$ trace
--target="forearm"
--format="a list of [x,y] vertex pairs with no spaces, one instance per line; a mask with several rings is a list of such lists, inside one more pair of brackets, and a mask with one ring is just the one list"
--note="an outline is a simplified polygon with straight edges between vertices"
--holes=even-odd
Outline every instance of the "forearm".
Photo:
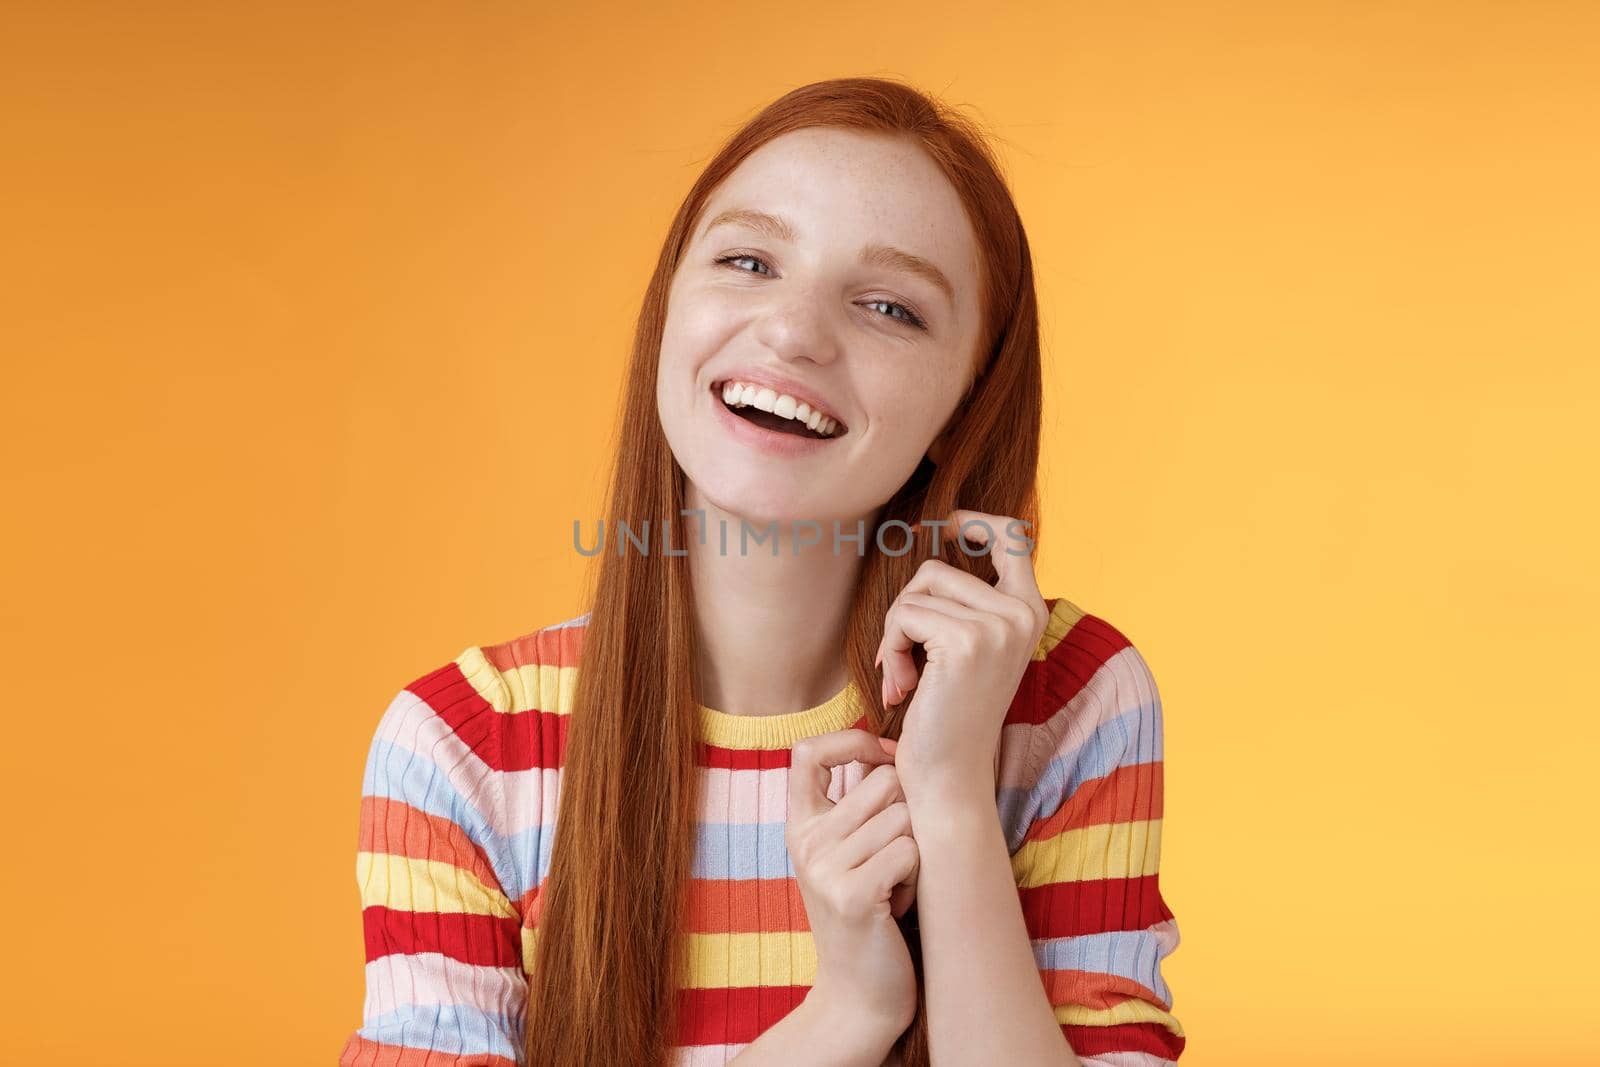
[[1016,1067],[1081,1067],[1054,1015],[1033,954],[991,785],[976,778],[971,786],[938,789],[908,802],[920,859],[917,902],[932,1067],[982,1067],[1000,1062]]
[[728,1064],[739,1067],[881,1067],[898,1036],[857,1017],[814,987],[798,1005],[738,1053]]

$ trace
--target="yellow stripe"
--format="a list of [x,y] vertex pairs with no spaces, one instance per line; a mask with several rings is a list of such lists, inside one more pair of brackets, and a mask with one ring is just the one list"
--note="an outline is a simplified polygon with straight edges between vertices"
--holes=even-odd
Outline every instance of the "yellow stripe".
[[521,928],[521,943],[522,967],[525,975],[531,976],[534,972],[537,942],[538,928],[525,925]]
[[456,665],[480,697],[497,711],[503,713],[511,710],[510,696],[504,679],[499,671],[489,662],[481,646],[475,646],[465,649],[455,660]]
[[[802,985],[814,984],[818,963],[813,935],[810,931],[749,933],[690,933],[686,938],[689,978],[684,988],[709,988]],[[525,974],[533,974],[540,930],[535,927],[524,926],[521,931],[522,965]]]
[[500,674],[508,691],[511,711],[524,712],[536,709],[547,713],[563,715],[570,714],[574,701],[578,672],[577,666],[559,666],[551,664],[524,664]]
[[454,661],[477,693],[497,711],[522,713],[536,709],[553,714],[569,714],[573,705],[578,671],[576,666],[558,666],[550,664],[523,664],[506,671],[499,670],[489,661],[482,646],[472,646],[463,651]]
[[1057,1023],[1064,1025],[1095,1026],[1107,1026],[1136,1023],[1158,1023],[1179,1037],[1184,1037],[1184,1032],[1175,1016],[1146,1000],[1133,998],[1121,1002],[1108,1009],[1092,1009],[1075,1004],[1057,1005],[1053,1009]]
[[1031,888],[1054,882],[1084,881],[1111,878],[1134,878],[1157,874],[1159,865],[1161,819],[1095,825],[1067,830],[1047,840],[1026,842],[1012,857],[1011,864],[1019,888]]
[[508,898],[500,891],[485,885],[470,872],[448,863],[359,850],[357,857],[357,874],[363,906],[379,905],[398,910],[459,913],[516,918],[517,913]]
[[790,932],[692,933],[688,935],[689,988],[807,985],[814,983],[818,964],[813,934],[809,931]]
[[1058,598],[1047,621],[1045,630],[1032,655],[1033,660],[1043,660],[1059,643],[1072,628],[1084,615],[1084,611],[1064,598]]

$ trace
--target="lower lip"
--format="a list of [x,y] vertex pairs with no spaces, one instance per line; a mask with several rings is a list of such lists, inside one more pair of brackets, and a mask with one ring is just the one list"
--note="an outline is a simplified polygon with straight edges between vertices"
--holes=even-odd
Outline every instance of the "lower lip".
[[840,440],[844,435],[827,438],[814,438],[767,429],[737,415],[721,400],[720,384],[709,391],[716,416],[733,436],[753,447],[773,455],[792,457],[808,455]]

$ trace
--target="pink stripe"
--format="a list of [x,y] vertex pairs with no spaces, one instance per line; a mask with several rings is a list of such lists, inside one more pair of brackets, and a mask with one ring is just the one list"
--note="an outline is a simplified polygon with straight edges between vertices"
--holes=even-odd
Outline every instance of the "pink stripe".
[[[433,763],[446,778],[453,789],[477,809],[498,835],[509,836],[532,827],[552,823],[559,771],[534,768],[521,771],[497,771],[489,767],[426,702],[408,690],[397,695],[378,728],[376,736]],[[508,799],[503,809],[495,794],[504,789]]]
[[1142,694],[1148,691],[1147,672],[1136,650],[1128,646],[1111,656],[1067,704],[1037,726],[1025,723],[1009,724],[1002,727],[1000,787],[1026,789],[1036,784],[1032,776],[1049,761],[1076,752],[1086,744],[1100,726],[1130,710],[1126,694]]
[[501,1005],[505,1011],[523,1003],[527,996],[526,979],[520,968],[499,968],[465,963],[437,953],[387,954],[366,965],[366,1018],[391,1012],[405,1005],[464,1004],[490,1009]]
[[[788,808],[789,771],[785,768],[739,770],[701,767],[703,789],[702,816],[706,821],[743,825],[784,821]],[[838,802],[848,790],[858,785],[870,768],[858,760],[830,769],[830,783],[826,794],[831,801]]]

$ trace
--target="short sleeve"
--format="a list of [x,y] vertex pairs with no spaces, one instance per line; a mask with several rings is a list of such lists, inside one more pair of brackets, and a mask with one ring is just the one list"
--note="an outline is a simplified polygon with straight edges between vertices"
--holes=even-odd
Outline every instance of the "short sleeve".
[[1162,705],[1151,673],[1140,653],[1116,630],[1092,615],[1075,616],[1031,671],[1026,710],[1012,740],[1022,754],[1013,760],[1017,781],[1002,784],[998,799],[1013,847],[1012,863],[1028,934],[1050,1004],[1069,1044],[1082,1063],[1104,1067],[1154,1067],[1176,1061],[1186,1044],[1161,968],[1180,940],[1177,924],[1159,889],[1158,875],[1163,807]]
[[497,713],[453,663],[409,685],[394,698],[378,725],[367,756],[362,789],[356,869],[365,945],[365,998],[361,1027],[347,1037],[339,1067],[514,1067],[523,1063],[522,1026],[529,991],[522,961],[520,908],[503,887],[509,856],[504,837],[502,776],[484,757],[498,742]]

